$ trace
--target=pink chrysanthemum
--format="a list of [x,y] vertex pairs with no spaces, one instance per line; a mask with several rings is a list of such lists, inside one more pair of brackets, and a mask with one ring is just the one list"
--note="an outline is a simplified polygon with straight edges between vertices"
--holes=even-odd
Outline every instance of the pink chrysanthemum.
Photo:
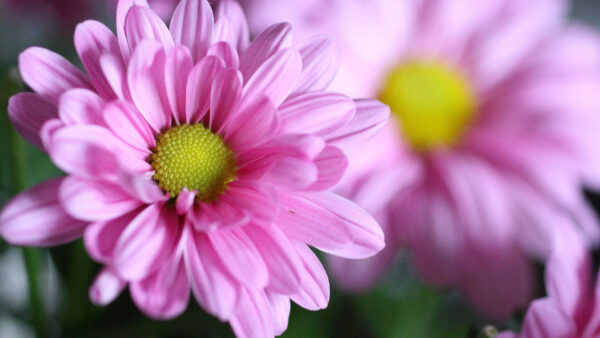
[[291,300],[310,310],[325,308],[329,295],[328,279],[320,263],[307,245],[347,258],[361,258],[373,255],[383,247],[383,233],[373,218],[352,202],[325,191],[337,183],[348,165],[344,151],[369,137],[387,121],[390,110],[375,100],[353,101],[344,95],[323,91],[334,75],[338,55],[333,42],[324,36],[309,39],[294,48],[289,24],[273,25],[249,43],[245,18],[238,4],[223,0],[215,18],[206,0],[184,0],[178,5],[168,28],[143,0],[121,0],[117,9],[117,36],[97,21],[87,21],[76,27],[75,45],[87,75],[53,52],[34,46],[21,54],[19,64],[23,80],[37,93],[20,93],[11,98],[8,111],[16,129],[30,142],[46,150],[55,164],[69,175],[42,183],[14,198],[0,214],[0,234],[12,244],[50,246],[83,237],[89,256],[106,265],[89,291],[93,302],[104,305],[112,301],[127,284],[136,306],[153,318],[172,318],[185,310],[191,290],[204,310],[230,323],[238,336],[264,337],[282,333],[286,329]]
[[600,336],[600,280],[593,278],[592,261],[584,242],[579,233],[572,231],[568,227],[558,232],[554,239],[553,251],[546,266],[545,281],[547,296],[536,300],[532,302],[525,316],[520,333],[506,332],[500,333],[496,338],[594,338]]
[[459,0],[284,1],[276,0],[244,0],[251,28],[282,20],[291,21],[299,34],[331,33],[340,44],[343,62],[332,87],[349,95],[377,96],[391,107],[394,117],[384,132],[351,157],[349,172],[339,190],[376,216],[388,234],[386,249],[372,260],[354,262],[332,259],[332,267],[341,284],[353,289],[365,288],[373,283],[393,258],[398,247],[408,247],[419,270],[426,279],[440,286],[458,286],[476,307],[497,318],[505,317],[518,307],[525,307],[533,293],[531,259],[544,259],[548,253],[550,234],[573,217],[585,230],[592,242],[598,239],[597,223],[581,193],[582,184],[600,187],[600,135],[598,131],[600,113],[600,48],[597,34],[582,25],[564,23],[568,2],[561,0],[503,0],[481,1]]

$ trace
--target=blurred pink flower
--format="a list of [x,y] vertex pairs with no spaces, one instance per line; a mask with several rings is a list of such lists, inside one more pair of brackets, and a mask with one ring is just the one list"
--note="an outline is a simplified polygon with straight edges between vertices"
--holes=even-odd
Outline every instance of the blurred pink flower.
[[169,29],[143,0],[121,0],[117,9],[117,36],[98,21],[86,21],[75,29],[75,47],[88,74],[82,72],[59,55],[35,46],[20,54],[21,77],[37,93],[20,93],[11,98],[8,111],[15,128],[29,141],[45,150],[68,177],[49,180],[18,195],[0,213],[0,235],[12,244],[50,246],[83,237],[89,255],[106,266],[89,291],[95,304],[108,304],[128,285],[135,304],[150,317],[164,319],[179,315],[187,306],[190,289],[204,310],[230,323],[238,336],[263,337],[282,333],[287,326],[291,300],[312,311],[326,307],[330,288],[323,267],[307,245],[347,258],[365,258],[382,249],[384,235],[374,219],[355,204],[326,190],[338,182],[348,165],[344,150],[368,138],[388,121],[389,109],[375,100],[352,100],[341,94],[324,91],[335,71],[335,45],[331,40],[318,36],[293,47],[289,23],[271,26],[250,43],[244,14],[236,2],[222,1],[215,18],[206,0],[186,0],[177,5]]
[[[153,11],[164,20],[170,19],[172,14],[175,8],[179,2],[179,0],[147,0],[148,4]],[[111,0],[113,5],[115,9],[118,4],[119,0]]]
[[[555,246],[546,266],[545,281],[547,296],[533,301],[525,315],[520,334],[509,332],[501,332],[496,338],[536,338],[540,337],[555,338],[592,338],[600,336],[600,280],[593,278],[591,259],[583,240],[579,234],[566,228],[555,237]],[[596,285],[594,289],[594,279]]]
[[552,231],[575,219],[593,243],[598,240],[598,223],[581,193],[582,183],[598,189],[600,181],[600,113],[600,49],[597,33],[579,24],[565,24],[567,0],[503,0],[481,1],[459,0],[421,1],[414,0],[320,1],[243,0],[252,31],[278,21],[291,21],[300,37],[317,33],[331,33],[339,43],[342,57],[341,69],[332,85],[334,89],[353,96],[378,96],[392,108],[394,118],[384,132],[351,156],[349,170],[338,190],[374,214],[388,235],[386,248],[373,259],[353,262],[332,258],[332,268],[340,284],[350,289],[362,289],[374,283],[395,256],[398,247],[409,247],[418,270],[427,280],[441,286],[459,287],[477,308],[498,319],[506,317],[515,309],[527,305],[533,291],[531,259],[547,259]]

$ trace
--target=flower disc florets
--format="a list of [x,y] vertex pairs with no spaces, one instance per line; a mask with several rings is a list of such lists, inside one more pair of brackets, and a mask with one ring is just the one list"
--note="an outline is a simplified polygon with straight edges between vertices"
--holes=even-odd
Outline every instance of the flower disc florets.
[[157,181],[160,187],[172,197],[177,196],[183,188],[198,191],[197,198],[203,201],[214,200],[217,195],[224,192],[227,184],[233,180],[235,175],[235,161],[233,153],[219,135],[213,133],[201,124],[190,125],[184,124],[170,128],[167,132],[159,136],[156,147],[156,151],[150,157],[151,164],[155,172],[152,178]]

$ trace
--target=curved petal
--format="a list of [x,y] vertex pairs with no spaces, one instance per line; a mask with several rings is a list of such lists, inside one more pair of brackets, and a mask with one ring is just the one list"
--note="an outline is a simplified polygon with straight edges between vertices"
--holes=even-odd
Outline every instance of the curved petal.
[[186,122],[191,123],[196,123],[202,119],[207,112],[210,106],[211,90],[216,77],[224,67],[224,63],[220,58],[213,56],[208,56],[193,67],[189,75],[186,90]]
[[322,152],[317,157],[314,162],[318,170],[317,181],[307,188],[307,190],[320,191],[329,189],[336,185],[341,179],[345,172],[348,165],[348,160],[346,156],[338,147],[326,146]]
[[130,8],[126,16],[124,24],[124,32],[130,52],[134,53],[140,43],[145,40],[152,40],[158,42],[160,46],[166,50],[170,50],[174,45],[173,38],[165,24],[150,8],[136,5]]
[[94,20],[88,20],[77,25],[74,35],[74,42],[76,50],[89,76],[92,83],[100,96],[108,100],[117,98],[118,94],[114,92],[113,88],[110,84],[100,62],[101,56],[108,54],[112,55],[122,63],[118,41],[114,34],[103,24]]
[[376,100],[368,99],[355,100],[356,108],[356,113],[353,119],[346,125],[342,128],[330,134],[326,137],[327,143],[338,147],[347,153],[351,151],[368,140],[381,130],[388,121],[390,113],[389,107]]
[[19,194],[5,206],[0,215],[0,233],[7,242],[16,245],[43,246],[51,246],[69,242],[81,237],[87,224],[68,215],[64,210],[58,198],[58,191],[63,179],[57,178],[42,183]]
[[191,51],[193,60],[199,60],[206,55],[208,48],[212,42],[213,29],[214,23],[213,13],[209,3],[205,0],[181,0],[175,10],[170,23],[170,31],[176,43],[187,46]]
[[150,126],[158,133],[171,126],[171,113],[165,85],[165,66],[166,56],[165,52],[157,42],[149,40],[144,40],[138,45],[133,54],[129,65],[127,77],[130,91],[133,101]]
[[192,229],[187,229],[184,256],[188,276],[192,290],[197,300],[205,310],[223,320],[228,320],[235,310],[240,296],[241,286],[229,275],[223,270],[216,253],[210,244],[206,235],[199,233],[194,233]]
[[330,287],[328,278],[324,268],[319,260],[309,247],[302,243],[295,242],[295,248],[305,267],[307,274],[303,279],[301,289],[297,292],[291,295],[291,299],[296,303],[302,307],[314,311],[326,308],[328,304],[330,295]]
[[232,67],[238,70],[239,66],[239,57],[236,50],[232,47],[230,43],[223,41],[212,44],[207,53],[207,55],[214,55],[220,58],[224,61],[226,67]]
[[265,289],[265,293],[269,302],[271,312],[272,316],[272,321],[274,325],[274,332],[277,336],[282,334],[287,330],[291,306],[290,302],[290,298],[284,295],[266,290]]
[[177,197],[176,202],[176,210],[179,215],[184,215],[188,213],[193,207],[195,199],[197,192],[195,191],[190,191],[186,188],[184,188]]
[[238,338],[267,337],[273,337],[275,333],[275,326],[273,322],[273,316],[269,302],[264,291],[252,291],[243,289],[241,293],[240,299],[236,313],[230,320],[230,324],[234,332]]
[[306,272],[303,264],[297,252],[294,250],[292,242],[278,229],[271,225],[267,226],[249,225],[243,228],[244,231],[252,241],[260,253],[266,265],[269,272],[269,279],[268,288],[280,293],[287,294],[297,292],[301,287],[302,279]]
[[178,316],[185,311],[189,300],[190,290],[185,268],[181,254],[180,253],[161,265],[163,266],[151,276],[141,281],[131,283],[130,290],[132,298],[137,307],[150,317],[156,319],[171,319]]
[[219,2],[216,14],[216,26],[219,26],[219,21],[226,19],[232,24],[233,40],[229,42],[240,52],[245,50],[250,40],[250,36],[248,24],[245,13],[237,1],[229,0],[224,0]]
[[89,297],[93,303],[99,306],[103,306],[108,304],[115,300],[126,286],[126,282],[120,278],[109,268],[104,268],[97,276],[89,290]]
[[141,202],[132,198],[119,187],[110,183],[100,181],[83,179],[73,176],[64,179],[59,191],[60,201],[67,212],[75,218],[88,221],[100,221],[109,220],[122,215],[140,206]]
[[126,18],[130,10],[133,6],[137,6],[148,7],[148,4],[146,0],[119,0],[117,4],[116,17],[116,24],[117,36],[121,51],[125,61],[128,61],[131,53],[125,32],[125,24]]
[[172,254],[180,228],[177,214],[159,202],[149,206],[137,215],[121,234],[115,247],[113,266],[121,278],[130,281],[138,281],[144,279],[161,267]]
[[340,52],[336,43],[331,37],[323,35],[318,35],[303,42],[298,48],[302,57],[303,68],[302,73],[294,92],[300,93],[323,90],[328,87],[334,78],[338,70],[340,63]]
[[57,106],[36,93],[18,93],[10,98],[8,105],[8,115],[16,130],[28,141],[37,147],[44,148],[40,136],[40,130],[45,122],[54,118],[58,117]]
[[123,141],[141,151],[148,151],[156,146],[156,142],[152,130],[149,125],[137,109],[131,104],[125,101],[119,101],[108,104],[105,108],[103,112],[104,123]]
[[182,123],[186,121],[186,114],[185,110],[186,100],[186,88],[188,76],[193,66],[192,57],[189,50],[186,47],[178,45],[167,54],[165,69],[165,73],[166,89],[171,111],[177,122]]
[[240,69],[245,79],[250,79],[253,75],[269,58],[282,49],[292,47],[293,38],[291,25],[288,23],[281,23],[273,25],[254,38],[248,47],[241,56],[240,61]]
[[60,168],[69,173],[77,174],[79,176],[95,179],[104,178],[109,179],[114,177],[118,169],[117,161],[114,154],[118,148],[117,143],[119,142],[111,132],[104,128],[90,125],[74,125],[61,128],[52,134],[51,143],[48,151],[54,163]]
[[240,283],[251,289],[262,289],[267,285],[268,279],[268,272],[264,262],[260,254],[252,242],[240,227],[234,227],[213,232],[208,235],[209,240],[214,248],[222,263],[226,267],[230,274],[236,278]]
[[77,88],[66,91],[61,97],[59,101],[58,110],[60,118],[65,124],[86,124],[105,125],[102,116],[102,110],[105,104],[104,100],[94,92],[86,89]]
[[320,136],[325,136],[339,129],[348,123],[354,117],[356,110],[356,106],[353,100],[342,94],[323,92],[311,92],[309,93],[301,94],[285,101],[279,108],[279,112],[281,120],[281,133],[301,133],[314,134]]
[[74,88],[83,88],[92,89],[91,85],[87,76],[63,57],[49,50],[39,47],[30,47],[19,55],[19,67],[23,81],[36,92],[56,105],[60,97],[66,90]]
[[86,229],[84,235],[84,243],[86,250],[91,257],[95,260],[102,263],[108,264],[112,261],[115,247],[119,238],[125,229],[139,213],[141,209],[136,209],[120,217],[101,222],[97,222],[89,225]]
[[286,194],[281,196],[283,208],[276,224],[289,236],[332,254],[348,258],[364,258],[374,255],[385,246],[383,232],[377,223],[370,215],[357,205],[350,201],[331,193],[298,193],[296,194]]
[[254,101],[236,113],[229,113],[228,120],[228,125],[224,127],[224,140],[238,153],[243,151],[243,149],[248,149],[259,145],[275,135],[279,126],[279,120],[277,117],[277,111],[271,100],[263,95],[262,99]]
[[273,55],[258,67],[256,71],[247,81],[243,91],[242,102],[239,107],[242,109],[252,105],[255,101],[262,100],[264,96],[268,97],[276,108],[286,99],[296,84],[301,73],[302,65],[301,55],[294,49],[288,48],[279,51]]
[[243,81],[241,73],[235,69],[231,68],[226,68],[218,73],[213,82],[210,95],[209,127],[213,130],[218,132],[222,132],[224,127],[234,115],[234,108],[241,96]]

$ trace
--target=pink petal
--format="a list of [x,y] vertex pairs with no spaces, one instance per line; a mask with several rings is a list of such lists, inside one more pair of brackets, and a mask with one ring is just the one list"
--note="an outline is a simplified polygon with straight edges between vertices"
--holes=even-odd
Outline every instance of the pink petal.
[[157,42],[163,49],[170,50],[174,45],[173,38],[165,24],[152,10],[147,7],[137,6],[132,6],[125,18],[124,30],[130,52],[134,53],[138,45],[144,40],[152,40]]
[[233,46],[239,51],[245,50],[250,40],[250,35],[245,13],[237,1],[229,0],[224,0],[219,3],[216,16],[216,24],[219,25],[219,21],[226,17],[233,26],[232,29],[233,30],[234,38]]
[[86,229],[84,235],[84,244],[87,252],[93,259],[104,264],[108,264],[112,262],[115,247],[119,238],[125,229],[139,213],[141,209],[136,209],[122,216],[102,222],[91,223]]
[[69,176],[62,182],[59,192],[60,201],[67,212],[72,216],[78,219],[89,221],[102,221],[111,219],[125,214],[141,205],[142,203],[132,198],[119,187],[109,183],[100,181],[82,179],[74,176]]
[[274,332],[277,336],[282,334],[287,330],[291,306],[290,302],[290,298],[284,295],[273,292],[266,290],[265,293],[269,302],[272,316],[272,320],[274,327]]
[[86,89],[77,88],[66,91],[61,97],[59,101],[59,115],[61,120],[66,124],[89,124],[104,125],[102,115],[102,110],[105,104],[104,100],[94,92]]
[[130,10],[133,6],[137,6],[148,7],[148,4],[146,0],[119,0],[117,5],[116,18],[116,25],[117,35],[119,42],[120,48],[125,61],[128,61],[131,53],[125,32],[125,24],[126,18]]
[[337,45],[333,39],[324,35],[319,35],[305,41],[298,47],[302,57],[303,67],[302,74],[296,87],[293,92],[300,93],[323,90],[329,86],[336,74],[340,64],[340,52]]
[[141,151],[147,151],[155,147],[156,142],[151,128],[135,106],[125,101],[118,101],[107,105],[103,113],[103,117],[106,124],[121,140]]
[[221,59],[214,56],[208,56],[193,67],[189,75],[186,90],[186,122],[191,123],[197,123],[208,111],[210,103],[211,88],[216,77],[224,67],[224,63]]
[[241,56],[240,63],[240,69],[245,79],[250,79],[253,75],[269,58],[282,49],[292,47],[292,29],[290,23],[279,23],[268,28],[256,37],[252,41],[248,47]]
[[242,102],[239,106],[244,107],[250,106],[255,101],[260,100],[265,96],[269,98],[276,107],[280,105],[288,96],[296,84],[301,72],[302,66],[302,62],[300,54],[291,48],[287,48],[279,51],[262,63],[248,80],[244,88]]
[[213,13],[209,3],[205,0],[182,0],[176,8],[171,20],[170,31],[176,43],[187,46],[192,53],[193,60],[197,61],[206,55],[208,48],[212,42],[212,38],[214,22]]
[[107,83],[118,98],[122,100],[130,100],[130,96],[129,89],[127,85],[127,71],[120,56],[118,56],[111,54],[103,54],[99,59],[99,65],[106,79]]
[[62,178],[55,178],[42,183],[19,194],[6,205],[0,215],[0,233],[5,240],[14,245],[43,246],[52,246],[72,241],[78,238],[83,234],[86,224],[69,216],[63,209],[58,198],[58,190],[63,180]]
[[49,149],[51,145],[51,139],[56,131],[64,127],[64,123],[58,118],[52,118],[45,122],[39,132],[39,136],[41,140],[44,149]]
[[194,234],[193,229],[187,232],[184,256],[188,276],[192,290],[197,300],[205,310],[223,320],[228,320],[236,309],[241,290],[241,286],[229,276],[220,262],[214,249],[210,244],[206,235],[202,234]]
[[222,263],[232,276],[237,279],[240,283],[251,289],[261,289],[266,286],[269,278],[268,272],[260,254],[250,239],[243,231],[240,226],[216,231],[208,235],[209,241],[214,248]]
[[20,93],[11,97],[8,104],[8,115],[16,130],[28,141],[37,147],[42,148],[43,146],[40,137],[40,129],[45,122],[51,119],[58,117],[57,109],[55,105],[37,94],[31,93]]
[[283,209],[277,222],[278,226],[290,237],[318,248],[332,254],[348,258],[364,258],[374,255],[384,247],[384,235],[378,224],[370,215],[357,205],[350,201],[331,193],[303,193],[281,195]]
[[186,100],[186,92],[187,78],[193,66],[191,54],[187,48],[178,45],[168,53],[165,68],[165,73],[166,89],[171,111],[178,122],[185,122],[186,120],[185,108]]
[[[213,44],[217,44],[224,43],[228,44],[235,51],[237,44],[237,38],[234,25],[229,18],[225,17],[220,17],[215,23],[213,37]],[[208,52],[210,55],[210,47]],[[239,61],[238,64],[239,67]]]
[[193,213],[189,213],[187,219],[194,229],[203,232],[210,232],[215,230],[220,227],[231,227],[240,226],[248,223],[252,220],[249,214],[245,210],[241,210],[235,203],[236,201],[230,198],[220,198],[214,202],[209,204],[203,203],[197,204],[194,209]]
[[211,45],[207,53],[209,55],[214,55],[220,58],[224,61],[226,67],[231,67],[237,69],[239,68],[239,58],[236,50],[232,47],[230,43],[222,41]]
[[241,294],[240,299],[236,313],[230,320],[230,324],[237,338],[270,337],[274,337],[275,331],[275,323],[272,322],[273,316],[269,301],[263,291],[252,291],[244,289]]
[[319,92],[311,92],[296,96],[286,101],[279,107],[279,111],[281,118],[281,130],[285,133],[300,133],[315,134],[319,136],[325,136],[339,129],[348,123],[354,117],[356,110],[355,103],[349,98],[344,95],[335,93]]
[[193,207],[195,199],[197,192],[195,191],[190,191],[186,188],[184,188],[177,197],[176,204],[176,210],[179,215],[184,215],[188,213]]
[[56,131],[52,136],[50,148],[48,150],[53,162],[60,168],[69,173],[73,173],[79,176],[85,177],[93,179],[114,177],[118,167],[114,153],[118,148],[118,140],[106,129],[101,127],[89,125],[75,125],[64,127]]
[[330,287],[328,278],[324,268],[316,255],[312,252],[310,248],[303,243],[295,242],[295,247],[302,261],[307,272],[302,281],[301,289],[297,292],[291,295],[291,299],[296,303],[302,307],[314,311],[326,308],[328,304],[330,295]]
[[303,276],[305,272],[304,266],[297,252],[294,250],[292,242],[278,229],[271,225],[267,226],[249,225],[243,228],[260,253],[266,265],[269,272],[269,279],[268,288],[280,293],[288,294],[296,292],[300,289]]
[[277,111],[270,99],[267,97],[262,97],[262,99],[254,101],[235,114],[229,112],[229,118],[226,122],[230,122],[225,128],[224,140],[237,152],[241,152],[246,149],[259,145],[274,135],[279,127],[279,121],[277,117]]
[[553,299],[538,299],[533,302],[526,315],[523,323],[522,332],[522,336],[527,337],[577,337],[577,330],[572,319],[565,316],[556,304]]
[[212,85],[210,97],[210,107],[209,126],[213,131],[222,132],[223,128],[233,116],[234,111],[233,110],[241,96],[243,81],[241,73],[235,69],[231,68],[227,68],[219,72]]
[[104,268],[97,276],[89,291],[89,297],[94,304],[100,306],[104,306],[114,301],[126,286],[126,282],[120,278],[109,268]]
[[180,233],[177,214],[159,202],[149,206],[137,215],[137,217],[128,225],[119,238],[114,251],[114,268],[123,279],[130,281],[138,281],[147,277],[163,265],[171,255],[174,247],[177,236]]
[[168,261],[163,263],[162,267],[151,276],[141,281],[132,283],[130,287],[131,296],[136,305],[148,316],[154,319],[171,319],[178,316],[184,312],[189,301],[190,289],[183,260],[180,254],[175,256]]
[[347,125],[327,136],[328,144],[334,145],[346,152],[351,151],[368,140],[381,130],[388,121],[390,113],[389,107],[376,100],[366,99],[355,100],[356,106],[356,115]]
[[92,89],[88,77],[63,57],[53,52],[43,48],[37,47],[30,47],[19,55],[19,66],[23,81],[36,92],[53,103],[58,104],[59,97],[68,89],[77,88],[85,88]]
[[120,59],[120,51],[118,41],[114,34],[103,24],[94,20],[88,20],[76,26],[74,39],[75,47],[80,58],[89,76],[92,83],[98,92],[100,96],[106,99],[114,99],[119,95],[114,92],[112,87],[106,77],[106,75],[102,68],[100,61],[101,56],[108,54]]
[[348,160],[345,154],[338,148],[330,146],[326,146],[322,152],[317,157],[314,163],[316,164],[318,171],[317,180],[307,189],[310,190],[317,191],[330,189],[339,182],[344,174],[348,165]]
[[[269,187],[256,182],[240,180],[229,183],[227,192],[219,197],[225,202],[240,210],[245,214],[250,216],[253,221],[261,223],[269,223],[273,220],[275,212],[278,208],[277,194]],[[228,225],[223,222],[222,225]]]
[[165,61],[166,57],[165,52],[160,45],[156,41],[145,40],[136,48],[131,59],[128,70],[128,82],[133,101],[150,126],[158,133],[171,126],[171,113],[165,85]]

